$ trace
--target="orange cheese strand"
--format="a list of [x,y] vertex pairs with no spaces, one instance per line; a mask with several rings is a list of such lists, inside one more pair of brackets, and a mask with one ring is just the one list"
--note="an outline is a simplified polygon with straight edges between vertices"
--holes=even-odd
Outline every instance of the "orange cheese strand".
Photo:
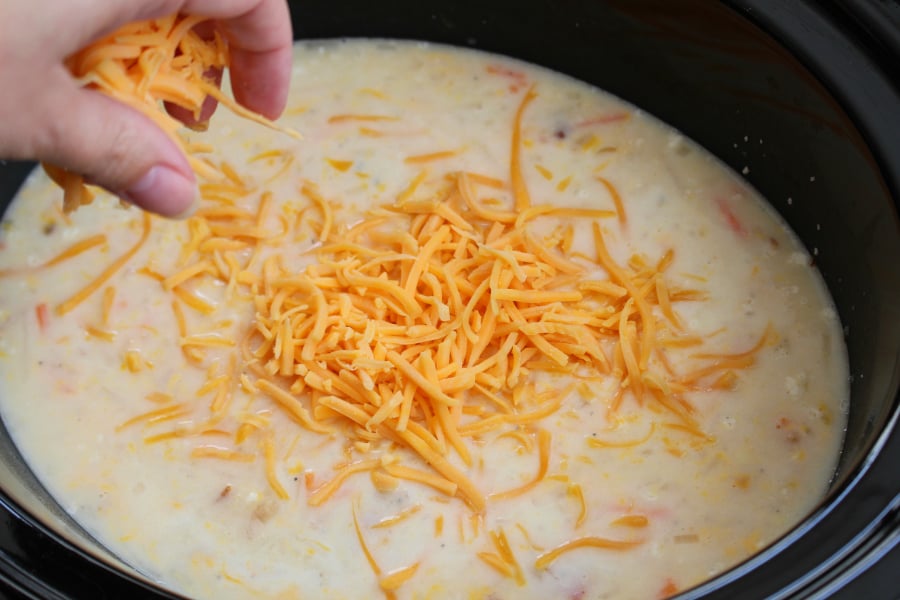
[[0,277],[28,273],[43,269],[49,268],[75,257],[95,247],[105,244],[107,240],[106,235],[102,234],[97,234],[74,243],[52,258],[37,266],[33,267],[26,267],[7,269],[0,269]]
[[[367,545],[360,526],[357,513],[357,505],[354,503],[352,510],[352,518],[355,532],[362,551],[371,569],[380,582],[382,581],[382,572],[378,564]],[[395,599],[394,589],[390,584],[392,580],[388,579],[388,586],[382,586],[382,589],[389,600]],[[397,588],[406,579],[403,579],[397,583]],[[411,577],[415,570],[408,575]]]
[[58,305],[55,310],[58,315],[63,315],[73,310],[101,287],[136,254],[146,241],[151,231],[151,216],[145,212],[142,216],[142,232],[136,243],[83,288]]
[[614,520],[611,524],[614,525],[638,528],[642,528],[649,525],[649,520],[645,515],[633,514],[624,515]]
[[[384,528],[391,527],[407,519],[421,510],[422,505],[416,504],[405,509],[394,515],[384,518],[372,525],[372,528]],[[376,470],[373,474],[378,473]]]
[[526,582],[524,574],[510,546],[504,531],[501,528],[496,531],[490,531],[489,536],[494,547],[495,552],[484,551],[477,553],[477,557],[504,576],[515,580],[518,586],[523,586]]
[[596,548],[620,551],[627,550],[640,545],[642,541],[616,540],[593,536],[589,536],[568,541],[538,556],[534,565],[536,569],[542,570],[548,567],[563,554],[576,549],[589,547]]
[[609,193],[616,209],[616,214],[617,212],[619,222],[624,226],[627,221],[627,217],[625,211],[623,202],[617,188],[607,179],[599,175],[594,178],[603,185]]
[[65,169],[44,163],[41,165],[46,173],[64,192],[63,213],[68,214],[80,206],[87,205],[91,203],[94,199],[94,194],[85,184],[82,176],[65,170]]
[[381,463],[379,459],[368,459],[347,465],[339,471],[338,475],[333,479],[314,490],[310,498],[310,504],[317,505],[322,503],[335,493],[342,483],[346,479],[352,474],[365,471],[370,471],[379,467]]
[[517,488],[498,493],[492,494],[488,497],[492,500],[499,500],[519,496],[529,491],[538,485],[545,477],[548,469],[549,463],[551,436],[549,432],[542,430],[538,433],[539,451],[539,465],[538,472],[533,480]]
[[526,210],[531,204],[530,197],[522,170],[521,148],[522,144],[521,134],[523,114],[528,106],[537,96],[533,86],[525,94],[515,114],[511,144],[510,177],[514,195],[516,211]]
[[395,591],[404,583],[414,576],[420,563],[414,563],[414,564],[394,570],[388,573],[379,580],[379,584],[382,589],[386,591]]

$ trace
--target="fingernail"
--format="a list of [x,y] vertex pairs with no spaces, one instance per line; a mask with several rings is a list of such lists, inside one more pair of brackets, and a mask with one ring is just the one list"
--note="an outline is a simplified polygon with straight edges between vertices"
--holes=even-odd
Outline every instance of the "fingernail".
[[187,218],[195,212],[199,194],[196,182],[192,179],[166,165],[156,165],[152,167],[129,188],[120,194],[124,199],[145,209],[172,218]]

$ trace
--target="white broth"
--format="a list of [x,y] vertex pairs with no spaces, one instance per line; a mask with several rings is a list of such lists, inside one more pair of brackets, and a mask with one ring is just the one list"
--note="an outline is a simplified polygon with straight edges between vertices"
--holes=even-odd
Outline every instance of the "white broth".
[[[6,214],[0,244],[0,412],[29,466],[66,511],[123,561],[175,591],[197,598],[659,598],[686,589],[734,565],[777,539],[813,509],[828,487],[840,448],[847,410],[848,374],[839,320],[810,257],[781,220],[746,183],[681,135],[618,99],[569,78],[499,56],[427,44],[380,41],[341,41],[297,45],[290,103],[280,123],[303,133],[299,141],[219,111],[207,133],[190,133],[190,141],[212,145],[225,179],[202,185],[201,212],[185,222],[151,218],[106,196],[64,218],[58,190],[42,173],[34,173]],[[433,447],[465,479],[462,485],[401,440],[341,416],[340,377],[327,384],[315,377],[325,358],[300,365],[307,339],[265,365],[262,354],[266,269],[292,274],[332,273],[324,248],[349,241],[361,225],[405,245],[411,266],[428,243],[404,230],[416,217],[379,207],[418,202],[430,211],[443,204],[472,224],[482,222],[455,190],[463,172],[482,211],[520,215],[523,188],[533,204],[593,210],[580,213],[551,212],[496,231],[528,230],[546,252],[582,269],[567,279],[526,252],[476,239],[459,245],[487,257],[456,293],[489,280],[495,266],[554,278],[571,297],[591,296],[595,312],[585,316],[604,356],[590,365],[574,356],[557,363],[535,338],[577,353],[581,345],[562,341],[562,299],[511,340],[506,354],[462,395],[467,408],[448,408],[454,426],[437,425]],[[344,284],[341,275],[321,275],[321,288],[294,313],[315,313],[319,295],[343,289],[341,323],[356,305],[391,312],[390,298],[374,299],[378,282]],[[433,261],[414,290],[426,310],[454,307],[450,290],[438,302],[431,292],[446,273]],[[343,374],[361,380],[361,394],[385,391],[398,375],[381,356],[370,388],[354,362]],[[487,317],[450,313],[437,320],[457,338],[486,330]],[[425,383],[410,385],[410,420],[423,428],[441,417],[428,413]],[[371,344],[404,350],[393,338],[432,330],[382,326],[373,319]],[[621,278],[598,258],[595,223]],[[451,218],[442,236],[476,236]],[[397,260],[374,249],[351,260]],[[403,415],[399,404],[384,413],[394,428]],[[506,311],[490,327],[516,329]],[[513,309],[533,314],[534,293]],[[429,370],[416,352],[408,362]],[[277,400],[273,384],[294,400]],[[530,370],[510,375],[527,358]]]

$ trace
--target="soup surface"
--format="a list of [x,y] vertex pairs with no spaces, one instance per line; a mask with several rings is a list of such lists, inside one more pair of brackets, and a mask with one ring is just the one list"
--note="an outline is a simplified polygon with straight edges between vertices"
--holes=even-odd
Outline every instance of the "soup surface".
[[297,45],[291,99],[282,123],[304,134],[301,141],[219,112],[208,132],[189,134],[197,151],[209,144],[222,181],[203,183],[201,210],[185,222],[149,217],[106,196],[66,217],[59,211],[60,193],[40,172],[33,175],[5,216],[0,253],[0,399],[4,422],[33,470],[65,509],[125,562],[172,589],[194,597],[657,598],[691,587],[765,547],[810,511],[825,491],[838,456],[847,406],[847,368],[839,321],[809,256],[755,192],[691,142],[633,107],[586,85],[503,57],[431,45],[381,41],[344,41]]

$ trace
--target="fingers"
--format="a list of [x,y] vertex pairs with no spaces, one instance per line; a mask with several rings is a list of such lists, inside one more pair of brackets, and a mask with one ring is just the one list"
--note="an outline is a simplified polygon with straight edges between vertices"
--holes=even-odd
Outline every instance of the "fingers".
[[284,109],[287,99],[292,61],[293,36],[287,0],[182,0],[179,7],[168,12],[180,12],[206,16],[217,21],[217,27],[229,42],[231,59],[231,85],[236,100],[248,108],[271,119],[276,119]]
[[197,195],[196,181],[191,169],[182,153],[172,140],[148,118],[136,111],[95,91],[80,88],[71,85],[57,86],[42,99],[41,112],[47,116],[34,134],[33,153],[44,160],[85,176],[89,182],[98,185],[147,210],[166,216],[179,216],[191,211]]
[[[292,60],[293,35],[287,3],[283,0],[261,0],[253,9],[237,18],[220,20],[219,27],[229,41],[231,53],[231,72],[232,90],[236,100],[245,106],[271,119],[277,118],[283,111],[287,98]],[[206,3],[197,1],[197,5]],[[198,6],[198,12],[203,13]]]
[[236,100],[248,108],[273,120],[280,116],[286,105],[292,59],[292,51],[290,46],[283,50],[262,54],[244,51],[236,51],[232,55],[231,79],[233,92]]
[[[218,28],[230,43],[232,60],[232,87],[236,100],[248,108],[273,119],[279,116],[285,105],[289,83],[293,40],[287,0],[68,0],[53,7],[59,14],[59,22],[68,24],[61,31],[48,30],[46,38],[36,52],[55,51],[60,57],[67,56],[125,23],[142,19],[155,18],[178,12],[206,16],[216,21]],[[46,15],[41,11],[24,11],[20,18],[34,20],[33,30],[47,30],[46,26],[41,27]]]
[[[207,96],[202,104],[199,114],[196,118],[193,112],[174,104],[168,102],[164,103],[168,113],[189,127],[193,129],[205,130],[206,126],[217,108],[217,103],[214,98]],[[219,69],[214,69],[204,74],[205,77],[214,82],[216,86],[220,86],[223,72]]]

